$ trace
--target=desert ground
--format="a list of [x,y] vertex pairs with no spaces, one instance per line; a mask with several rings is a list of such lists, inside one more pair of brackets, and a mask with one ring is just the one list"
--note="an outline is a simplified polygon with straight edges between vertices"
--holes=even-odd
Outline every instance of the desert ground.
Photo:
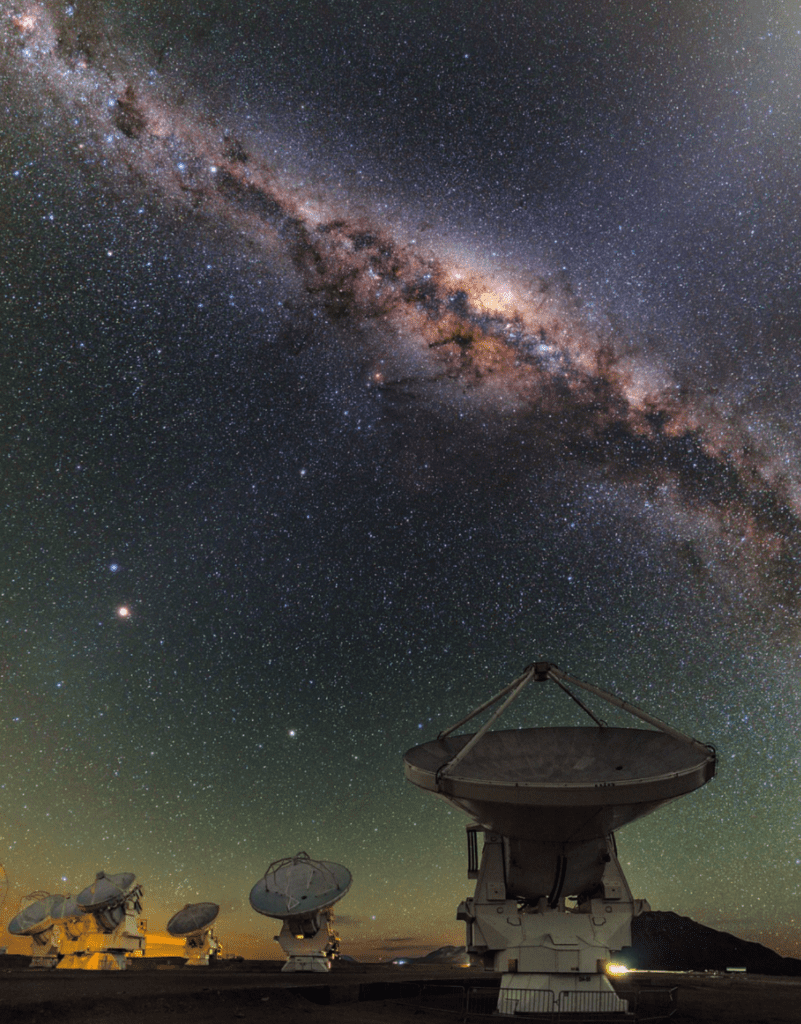
[[[192,968],[146,962],[126,972],[36,971],[20,967],[0,968],[0,1020],[5,1024],[157,1024],[236,1024],[240,1021],[267,1024],[441,1024],[467,1020],[490,1022],[498,976],[469,968],[420,966],[406,968],[366,965],[339,965],[327,975],[281,974],[281,963],[251,962]],[[687,974],[659,972],[636,972],[616,983],[621,994],[631,998],[636,1018],[643,1022],[671,1014],[672,1024],[796,1024],[801,1018],[801,980],[741,974]],[[465,1015],[464,992],[470,992],[470,1009]]]

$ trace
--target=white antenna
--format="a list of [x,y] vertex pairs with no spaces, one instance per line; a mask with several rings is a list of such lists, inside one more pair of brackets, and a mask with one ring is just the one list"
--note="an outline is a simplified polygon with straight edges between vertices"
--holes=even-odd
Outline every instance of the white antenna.
[[167,931],[171,936],[185,938],[185,964],[192,966],[208,966],[210,959],[216,959],[223,949],[212,929],[220,909],[218,904],[207,902],[192,904],[188,904],[174,915],[167,924]]
[[339,955],[339,937],[333,929],[333,907],[350,889],[352,878],[348,869],[336,863],[311,859],[307,853],[301,852],[294,856],[273,862],[252,889],[249,897],[251,905],[258,913],[284,921],[281,932],[276,938],[288,957],[283,971],[325,971],[330,969],[332,959]]
[[30,936],[32,940],[31,959],[30,968],[53,968],[57,966],[61,957],[61,946],[62,930],[59,925],[66,926],[65,933],[69,931],[69,924],[81,918],[83,913],[72,897],[35,893],[36,899],[27,905],[9,922],[8,931],[13,936]]
[[[551,663],[534,663],[498,693],[432,741],[407,751],[403,760],[407,779],[465,812],[478,824],[469,826],[470,876],[478,879],[474,896],[461,904],[456,917],[466,923],[468,951],[492,970],[504,972],[498,1004],[499,1013],[618,1014],[626,1010],[598,965],[631,941],[631,921],[636,908],[616,856],[615,830],[704,785],[715,774],[715,750],[606,691],[567,675]],[[533,684],[554,683],[595,722],[591,727],[489,730],[511,703]],[[583,703],[572,687],[590,693],[655,728],[610,728]],[[503,700],[485,724],[475,734],[455,735],[455,730]],[[485,833],[480,869],[477,862],[477,831]]]

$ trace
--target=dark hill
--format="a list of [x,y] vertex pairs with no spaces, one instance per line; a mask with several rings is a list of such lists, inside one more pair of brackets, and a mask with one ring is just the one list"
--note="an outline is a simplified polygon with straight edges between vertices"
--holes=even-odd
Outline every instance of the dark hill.
[[[614,957],[630,967],[645,970],[698,971],[724,971],[731,968],[745,969],[748,973],[774,976],[801,977],[801,959],[783,957],[767,947],[700,924],[672,912],[647,911],[635,917],[632,923],[632,944]],[[445,946],[422,957],[408,958],[392,962],[413,965],[429,963],[462,964],[466,958],[464,947]]]
[[732,968],[745,968],[749,973],[801,977],[801,960],[783,957],[761,944],[740,939],[730,934],[707,927],[672,912],[647,911],[635,917],[632,923],[632,946],[621,951],[619,959],[633,969],[653,970],[704,971]]

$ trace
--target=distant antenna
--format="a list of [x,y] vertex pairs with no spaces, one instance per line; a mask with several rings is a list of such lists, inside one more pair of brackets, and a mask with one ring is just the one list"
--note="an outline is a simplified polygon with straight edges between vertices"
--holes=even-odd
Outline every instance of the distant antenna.
[[222,948],[211,928],[219,913],[219,904],[204,902],[206,903],[188,904],[174,915],[167,924],[167,931],[171,936],[185,938],[185,954],[187,966],[208,965],[211,959],[215,959],[220,955]]
[[60,946],[61,932],[58,925],[72,919],[78,919],[83,915],[74,898],[61,895],[44,895],[26,906],[9,922],[8,931],[11,935],[32,937],[31,968],[51,968],[56,967],[60,958]]
[[288,957],[283,971],[325,971],[330,969],[332,959],[339,955],[339,937],[333,929],[333,905],[346,895],[351,885],[352,877],[348,869],[336,863],[311,859],[307,853],[301,852],[294,856],[273,862],[263,877],[254,886],[249,896],[251,905],[257,912],[283,921],[281,933],[275,937]]
[[59,969],[104,970],[126,970],[129,957],[143,955],[146,942],[138,916],[141,912],[142,887],[134,884],[135,875],[131,872],[110,875],[100,871],[93,882],[77,896],[77,905],[86,915],[84,928],[74,939],[69,950],[58,964]]
[[[467,924],[467,949],[489,969],[504,972],[498,1006],[500,1014],[525,1013],[615,1015],[627,1009],[598,966],[631,941],[631,921],[636,908],[616,855],[613,831],[704,785],[715,773],[716,751],[610,693],[569,676],[550,663],[535,663],[488,701],[431,741],[408,750],[404,757],[406,779],[439,796],[471,817],[484,834],[484,847],[474,896],[461,904],[456,917]],[[592,727],[519,729],[490,732],[490,727],[530,684],[553,684],[566,693],[596,723]],[[573,690],[587,692],[647,723],[652,729],[610,728],[590,711]],[[490,708],[496,708],[476,734],[454,735],[455,731]]]

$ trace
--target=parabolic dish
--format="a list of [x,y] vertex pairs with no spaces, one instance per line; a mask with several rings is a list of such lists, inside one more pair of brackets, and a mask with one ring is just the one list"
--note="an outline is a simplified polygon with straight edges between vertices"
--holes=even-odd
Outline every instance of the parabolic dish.
[[219,905],[209,902],[203,902],[195,904],[189,904],[175,914],[166,925],[168,933],[174,937],[185,937],[201,934],[209,928],[217,917],[220,909]]
[[99,872],[94,882],[85,888],[77,897],[77,902],[80,908],[89,912],[113,908],[122,904],[130,891],[136,876],[132,873],[121,873],[113,875],[107,875],[103,872]]
[[74,898],[56,894],[47,896],[22,909],[8,924],[8,932],[13,935],[32,935],[37,934],[50,928],[59,921],[72,917],[80,916],[82,912]]
[[446,766],[474,735],[447,736],[410,749],[403,758],[406,777],[417,786],[440,795],[484,827],[508,837],[554,843],[577,842],[601,838],[677,798],[698,789],[714,775],[714,752],[662,732],[640,729],[576,727],[488,731],[452,770]]
[[326,861],[312,860],[304,854],[274,863],[252,889],[249,897],[251,905],[258,913],[282,920],[288,918],[310,915],[330,907],[343,897],[349,890],[352,880],[351,872],[342,865]]

